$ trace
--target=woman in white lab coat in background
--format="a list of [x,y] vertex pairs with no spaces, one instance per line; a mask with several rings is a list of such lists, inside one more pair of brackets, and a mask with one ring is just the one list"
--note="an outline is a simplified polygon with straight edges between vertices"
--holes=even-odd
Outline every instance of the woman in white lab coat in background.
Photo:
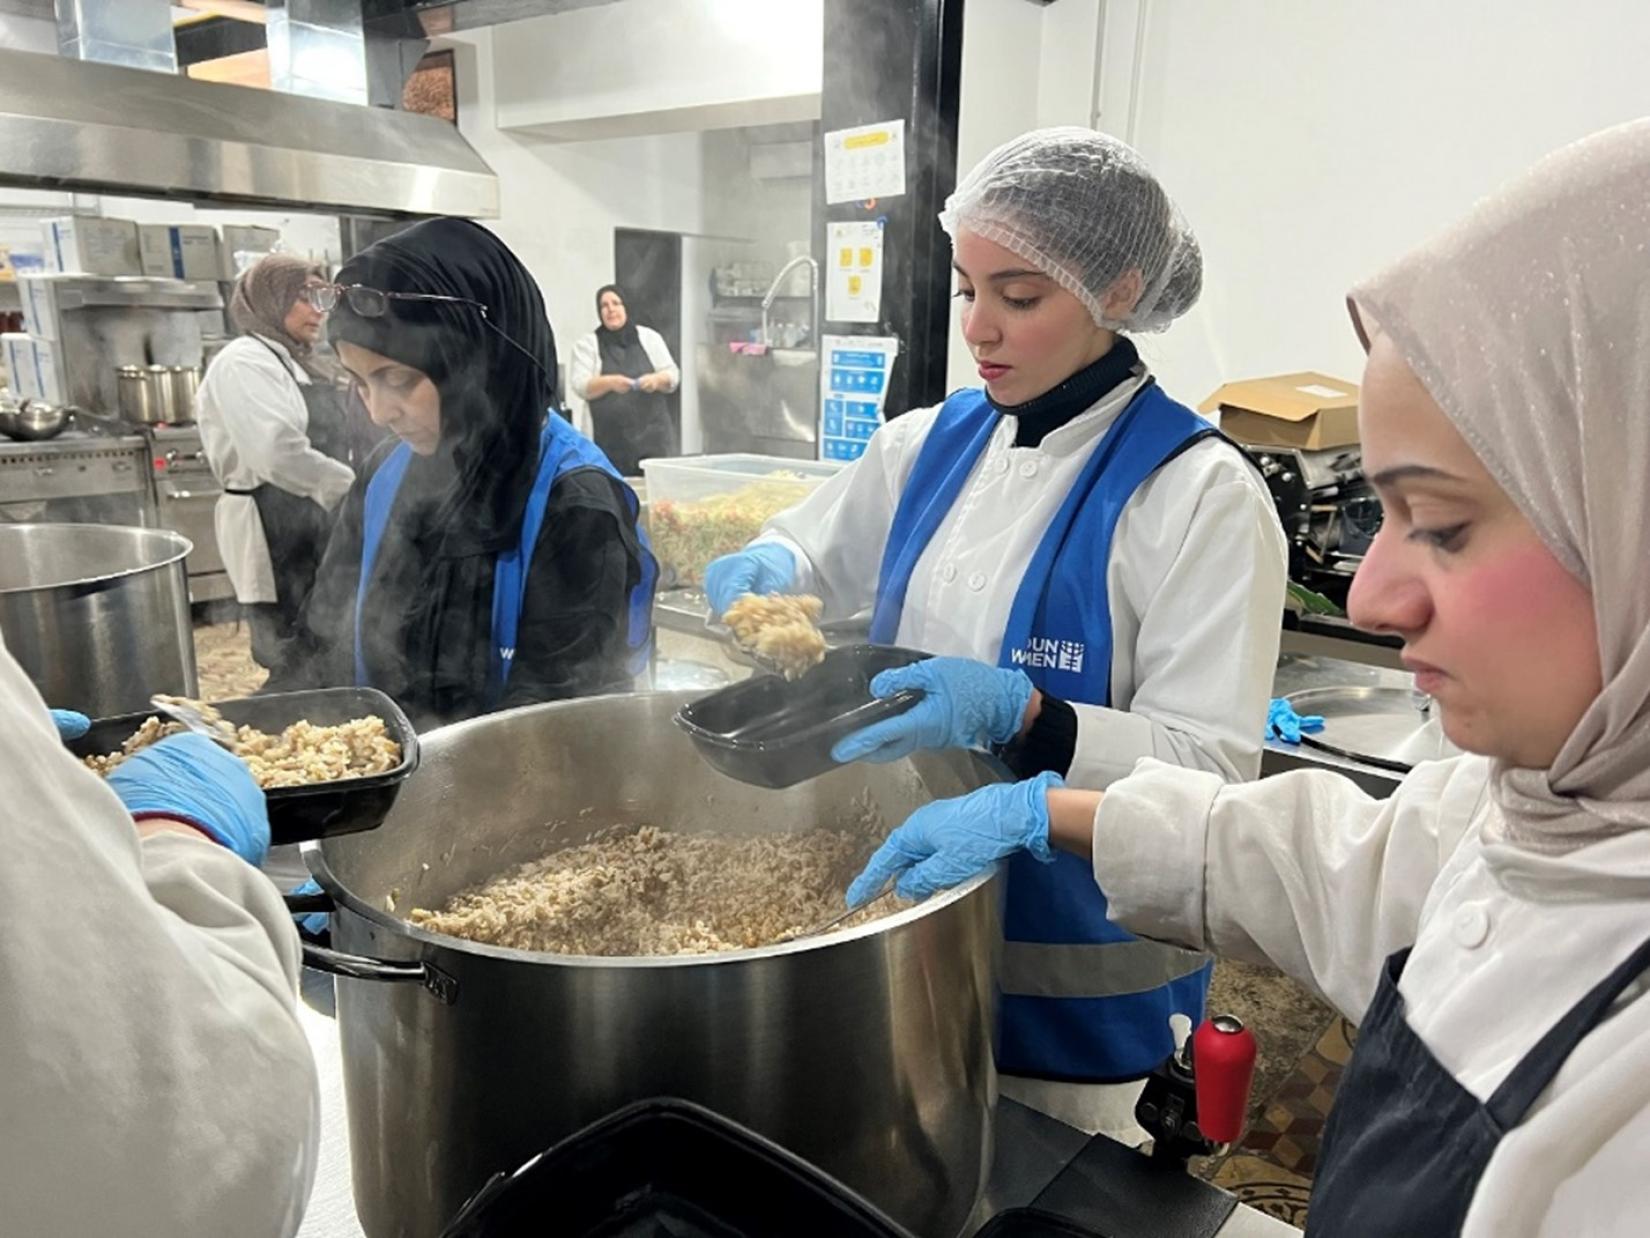
[[1140,933],[1279,967],[1315,988],[1361,1028],[1330,1117],[1309,1212],[1309,1231],[1367,1237],[1462,1234],[1482,1238],[1641,1235],[1650,1216],[1650,542],[1650,301],[1644,280],[1650,244],[1650,120],[1599,133],[1550,157],[1351,296],[1354,319],[1369,352],[1359,417],[1365,463],[1386,515],[1350,593],[1353,622],[1404,638],[1404,659],[1438,706],[1448,738],[1472,755],[1417,766],[1388,800],[1373,800],[1333,773],[1296,773],[1243,786],[1150,761],[1103,793],[1057,788],[1032,801],[995,788],[923,808],[893,834],[849,895],[861,898],[893,875],[912,897],[958,882],[1010,852],[1064,850],[1089,862],[1119,921]]
[[[706,592],[718,613],[743,593],[818,593],[830,618],[872,611],[871,639],[947,656],[878,678],[877,692],[921,686],[927,699],[893,723],[844,742],[837,759],[893,759],[919,747],[996,743],[1031,795],[1061,780],[1101,788],[1149,755],[1235,780],[1256,776],[1279,643],[1287,548],[1265,485],[1238,450],[1156,384],[1126,333],[1161,330],[1195,303],[1201,288],[1201,257],[1195,238],[1152,173],[1127,145],[1090,129],[1062,128],[1024,134],[991,153],[961,182],[939,219],[952,238],[964,333],[984,384],[883,425],[858,461],[767,526],[758,542],[709,566]],[[1140,1079],[1172,1051],[1171,1014],[1200,1018],[1209,974],[1203,956],[1134,940],[1106,920],[1105,905],[1083,864],[1040,865],[1027,859],[1010,864],[999,1059],[1009,1094],[1090,1129],[1132,1131],[1132,1089],[1078,1087]]]
[[570,364],[572,393],[587,404],[590,424],[581,426],[624,477],[639,476],[641,459],[678,455],[678,439],[666,398],[680,384],[680,371],[660,333],[633,320],[621,290],[612,284],[597,290],[598,326],[575,342]]
[[331,526],[331,515],[355,479],[346,456],[343,404],[330,372],[313,357],[327,317],[307,301],[308,290],[328,284],[323,268],[291,255],[273,254],[265,256],[240,276],[231,299],[230,317],[241,334],[213,359],[197,396],[197,418],[205,454],[224,493],[215,510],[216,536],[229,578],[249,626],[254,660],[272,672],[270,687],[278,687],[282,652],[312,585]]

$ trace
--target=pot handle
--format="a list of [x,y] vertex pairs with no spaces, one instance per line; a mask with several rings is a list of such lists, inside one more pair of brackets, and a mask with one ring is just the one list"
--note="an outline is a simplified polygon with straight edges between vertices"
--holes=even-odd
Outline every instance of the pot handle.
[[445,1005],[455,1004],[458,994],[458,981],[427,961],[384,960],[342,952],[305,939],[302,944],[304,966],[321,972],[353,979],[384,982],[417,982]]

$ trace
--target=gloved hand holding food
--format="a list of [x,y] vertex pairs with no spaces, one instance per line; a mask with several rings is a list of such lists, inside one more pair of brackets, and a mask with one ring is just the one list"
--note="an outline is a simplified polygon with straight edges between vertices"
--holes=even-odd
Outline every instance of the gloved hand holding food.
[[892,762],[920,749],[983,747],[991,743],[1007,743],[1021,731],[1035,689],[1023,671],[1001,669],[965,658],[933,658],[878,674],[871,684],[872,694],[883,699],[908,689],[920,689],[925,697],[904,713],[862,729],[839,742],[833,750],[832,757],[842,764],[862,759],[875,763]]
[[1065,785],[1057,773],[1047,772],[1022,782],[989,785],[960,798],[937,801],[917,809],[904,824],[890,834],[846,892],[848,906],[858,906],[874,897],[892,879],[896,879],[895,891],[900,898],[918,900],[966,881],[1001,859],[1023,849],[1045,864],[1054,859],[1049,839],[1048,791]]
[[1264,737],[1269,740],[1281,740],[1288,743],[1299,744],[1303,733],[1317,733],[1324,729],[1325,719],[1318,715],[1299,715],[1287,700],[1279,698],[1271,700]]
[[107,776],[107,781],[134,818],[163,817],[185,821],[254,865],[261,863],[269,847],[270,831],[265,795],[243,761],[199,734],[189,733],[170,736],[129,756]]
[[707,565],[704,573],[705,589],[713,614],[719,617],[740,597],[746,594],[763,595],[790,591],[796,576],[796,561],[792,553],[780,544],[758,542],[735,553],[717,558]]

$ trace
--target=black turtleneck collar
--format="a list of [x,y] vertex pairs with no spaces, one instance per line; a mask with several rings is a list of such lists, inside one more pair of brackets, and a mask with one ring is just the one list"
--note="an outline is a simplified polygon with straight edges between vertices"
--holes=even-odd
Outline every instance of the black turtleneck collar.
[[1129,377],[1138,360],[1137,350],[1129,338],[1119,335],[1107,353],[1043,394],[1018,406],[1007,407],[990,400],[992,406],[1000,413],[1018,418],[1015,447],[1038,447],[1047,435],[1079,416]]

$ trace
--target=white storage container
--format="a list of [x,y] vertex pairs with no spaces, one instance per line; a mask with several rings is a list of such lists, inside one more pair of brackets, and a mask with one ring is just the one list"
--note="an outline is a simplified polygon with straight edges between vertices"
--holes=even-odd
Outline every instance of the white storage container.
[[738,453],[695,457],[648,459],[640,462],[645,478],[651,544],[661,568],[660,588],[702,588],[704,567],[714,558],[737,551],[757,536],[763,524],[777,513],[795,505],[844,466],[840,463]]
[[213,225],[190,224],[146,224],[139,227],[139,244],[143,273],[148,276],[196,281],[215,281],[220,278],[221,264],[217,229]]
[[131,220],[97,216],[76,215],[45,219],[41,223],[45,264],[47,272],[103,276],[137,276],[142,274],[137,223]]

